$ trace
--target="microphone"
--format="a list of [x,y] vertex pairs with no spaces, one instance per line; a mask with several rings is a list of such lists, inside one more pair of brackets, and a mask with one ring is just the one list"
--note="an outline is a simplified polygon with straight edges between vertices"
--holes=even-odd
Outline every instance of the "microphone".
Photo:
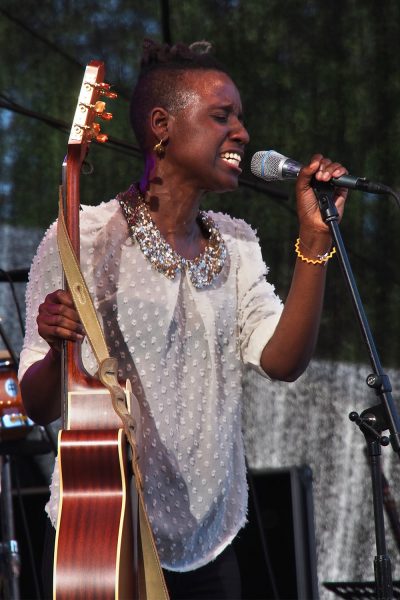
[[[296,179],[303,165],[299,162],[289,158],[273,150],[255,152],[251,161],[251,172],[256,176],[267,181],[281,181],[287,179]],[[365,178],[348,175],[344,175],[330,180],[335,186],[364,191],[371,193],[390,193],[391,189],[387,186],[382,184],[369,181]]]

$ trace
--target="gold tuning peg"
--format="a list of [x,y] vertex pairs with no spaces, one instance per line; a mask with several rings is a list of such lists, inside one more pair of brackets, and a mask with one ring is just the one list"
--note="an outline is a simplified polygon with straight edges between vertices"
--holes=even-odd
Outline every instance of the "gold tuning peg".
[[99,113],[103,113],[106,107],[106,103],[103,101],[96,101],[96,102],[93,107],[96,113],[101,114]]
[[99,82],[97,83],[87,83],[87,85],[91,86],[91,87],[99,89],[100,93],[111,99],[115,99],[118,97],[117,93],[111,91],[111,85],[107,83],[103,82]]
[[101,90],[100,93],[111,99],[115,99],[119,96],[118,95],[117,93],[105,90]]
[[87,110],[93,110],[98,114],[100,114],[104,112],[106,107],[106,103],[103,101],[96,101],[95,104],[90,104],[80,103],[80,108],[83,113]]
[[100,126],[97,122],[93,122],[89,127],[88,125],[89,134],[92,136],[90,137],[95,137],[100,134]]
[[108,91],[110,89],[111,85],[105,82],[99,82],[91,84],[92,86],[97,88],[101,90],[106,90]]
[[108,112],[105,112],[106,104],[104,101],[97,101],[94,106],[94,109],[98,116],[104,120],[111,120],[112,118],[112,113]]
[[112,113],[108,112],[103,112],[98,114],[98,117],[104,120],[111,120],[113,116]]
[[99,124],[95,122],[89,127],[89,132],[88,132],[90,137],[100,143],[104,143],[108,140],[108,136],[105,134],[101,133],[101,129]]

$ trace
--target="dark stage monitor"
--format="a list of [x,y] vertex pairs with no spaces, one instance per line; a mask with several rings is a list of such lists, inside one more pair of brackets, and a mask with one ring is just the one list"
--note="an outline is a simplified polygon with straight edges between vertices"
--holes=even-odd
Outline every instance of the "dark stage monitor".
[[235,543],[242,575],[243,596],[244,600],[265,600],[276,599],[317,600],[319,596],[318,589],[312,484],[312,471],[308,465],[285,468],[254,470],[249,471],[249,522],[246,527],[239,535]]

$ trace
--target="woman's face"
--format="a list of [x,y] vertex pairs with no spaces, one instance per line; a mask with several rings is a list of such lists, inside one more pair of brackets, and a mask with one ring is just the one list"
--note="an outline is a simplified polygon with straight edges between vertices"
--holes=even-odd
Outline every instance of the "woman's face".
[[238,90],[227,74],[216,71],[189,71],[185,76],[185,106],[174,115],[169,115],[168,128],[168,143],[165,157],[166,165],[182,182],[202,191],[222,192],[235,189],[238,184],[238,177],[241,173],[240,164],[249,136],[243,124],[241,100]]

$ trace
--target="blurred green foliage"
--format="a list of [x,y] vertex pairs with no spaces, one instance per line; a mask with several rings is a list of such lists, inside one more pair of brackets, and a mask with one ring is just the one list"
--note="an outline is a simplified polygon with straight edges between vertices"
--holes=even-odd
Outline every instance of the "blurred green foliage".
[[[212,40],[217,56],[228,66],[242,94],[246,124],[251,135],[244,175],[250,180],[249,160],[255,150],[274,148],[305,163],[316,150],[343,162],[352,172],[400,189],[400,3],[396,0],[294,0],[261,2],[257,0],[169,1],[171,41]],[[44,228],[55,218],[60,168],[85,64],[92,59],[105,60],[108,80],[119,91],[119,99],[107,105],[115,117],[105,128],[111,137],[135,145],[128,121],[128,100],[135,78],[143,39],[148,36],[162,41],[162,3],[131,0],[42,0],[40,6],[32,0],[17,4],[12,0],[0,0],[0,140],[2,151],[0,163],[0,216],[3,221]],[[342,232],[364,304],[383,362],[391,367],[400,365],[400,277],[398,265],[400,259],[399,210],[391,198],[367,196],[354,191],[348,201]],[[274,184],[289,195],[287,200],[278,200],[272,196],[243,186],[236,194],[208,198],[204,207],[225,211],[248,221],[258,230],[270,275],[283,299],[287,291],[294,259],[293,245],[297,232],[292,184]],[[325,310],[318,349],[320,357],[364,362],[368,359],[337,262],[331,260]],[[140,175],[141,161],[137,152],[112,145],[100,147],[93,144],[88,158],[94,167],[94,175],[82,178],[82,202],[97,203],[112,197]],[[56,128],[35,117],[45,116],[67,123],[65,130]],[[27,116],[11,110],[16,105],[35,113]]]

